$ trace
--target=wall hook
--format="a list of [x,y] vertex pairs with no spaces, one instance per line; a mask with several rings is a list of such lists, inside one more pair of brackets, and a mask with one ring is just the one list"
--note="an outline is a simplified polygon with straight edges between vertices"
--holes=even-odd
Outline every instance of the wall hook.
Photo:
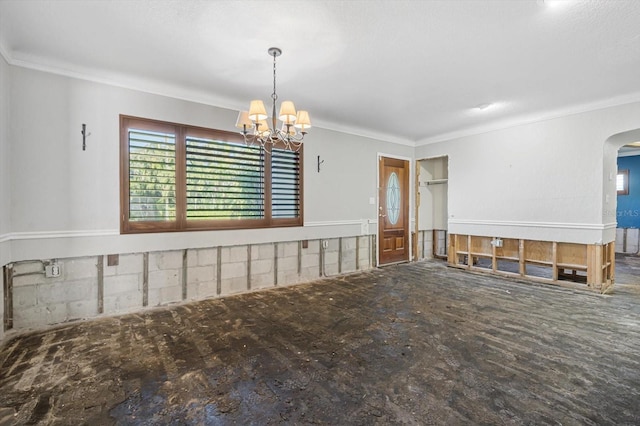
[[317,169],[318,173],[319,173],[321,169],[320,167],[323,162],[324,164],[324,160],[321,161],[320,158],[319,154],[317,157]]
[[82,133],[82,150],[85,151],[86,149],[86,138],[91,135],[91,133],[87,133],[86,130],[86,124],[83,123],[82,126],[81,135]]

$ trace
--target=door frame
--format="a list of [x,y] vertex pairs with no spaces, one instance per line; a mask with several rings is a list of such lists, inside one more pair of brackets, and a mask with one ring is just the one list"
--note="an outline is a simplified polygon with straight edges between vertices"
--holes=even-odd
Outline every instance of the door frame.
[[[412,247],[412,252],[415,253],[416,259],[419,259],[417,246],[419,231],[419,227],[420,209],[422,201],[420,198],[420,193],[419,170],[421,162],[446,158],[447,160],[447,168],[450,168],[450,154],[443,154],[422,158],[416,158],[414,172],[415,170],[415,189],[414,196],[416,201],[414,211],[415,216],[414,225],[414,230],[416,237],[415,247]],[[448,204],[449,198],[448,194],[449,190],[447,185],[447,234],[449,229],[448,220],[449,205]],[[445,241],[445,245],[447,245],[449,241]]]
[[412,234],[415,220],[414,214],[415,192],[414,184],[415,178],[415,161],[413,157],[402,156],[380,152],[377,152],[376,159],[376,194],[375,215],[376,237],[376,248],[375,252],[376,260],[376,266],[380,265],[379,251],[380,253],[379,245],[381,240],[379,223],[378,208],[380,201],[381,186],[380,181],[380,163],[381,157],[385,157],[395,159],[408,161],[409,181],[408,196],[409,200],[408,207],[408,215],[409,219],[407,224],[408,242],[408,257],[407,261],[410,262],[414,260],[414,254],[412,249],[413,245],[413,238]]

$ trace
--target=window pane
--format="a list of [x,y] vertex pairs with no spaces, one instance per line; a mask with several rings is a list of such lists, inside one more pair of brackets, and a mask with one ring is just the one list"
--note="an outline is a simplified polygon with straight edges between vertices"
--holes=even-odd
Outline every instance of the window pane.
[[286,150],[273,148],[272,153],[272,218],[297,218],[300,214],[300,156],[299,152],[293,152]]
[[625,175],[623,174],[617,174],[616,181],[616,190],[619,191],[624,191],[625,189]]
[[186,137],[186,182],[187,220],[218,219],[257,219],[264,218],[264,152],[258,147],[248,147],[242,144],[203,138]]
[[176,220],[175,150],[176,139],[174,134],[134,129],[128,129],[129,155],[129,221],[161,221]]

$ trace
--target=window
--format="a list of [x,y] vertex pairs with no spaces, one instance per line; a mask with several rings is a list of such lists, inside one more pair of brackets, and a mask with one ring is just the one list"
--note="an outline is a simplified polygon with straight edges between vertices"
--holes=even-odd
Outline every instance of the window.
[[617,195],[629,195],[629,170],[618,170],[616,178],[616,185]]
[[270,154],[259,147],[246,146],[240,134],[125,116],[121,116],[121,233],[277,227],[302,225],[302,149],[298,152],[292,152],[276,145]]

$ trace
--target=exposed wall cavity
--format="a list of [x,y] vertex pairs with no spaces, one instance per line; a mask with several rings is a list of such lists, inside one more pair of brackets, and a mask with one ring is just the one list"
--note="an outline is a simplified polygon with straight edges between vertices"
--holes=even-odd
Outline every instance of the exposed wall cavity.
[[[4,286],[10,289],[9,315],[5,315],[5,327],[14,330],[43,327],[68,321],[91,318],[104,314],[120,314],[172,303],[224,296],[280,286],[286,286],[315,280],[325,276],[350,273],[374,268],[373,235],[366,235],[322,240],[298,241],[235,246],[225,246],[179,250],[16,262],[4,267]],[[59,276],[51,277],[51,265],[56,265]]]

